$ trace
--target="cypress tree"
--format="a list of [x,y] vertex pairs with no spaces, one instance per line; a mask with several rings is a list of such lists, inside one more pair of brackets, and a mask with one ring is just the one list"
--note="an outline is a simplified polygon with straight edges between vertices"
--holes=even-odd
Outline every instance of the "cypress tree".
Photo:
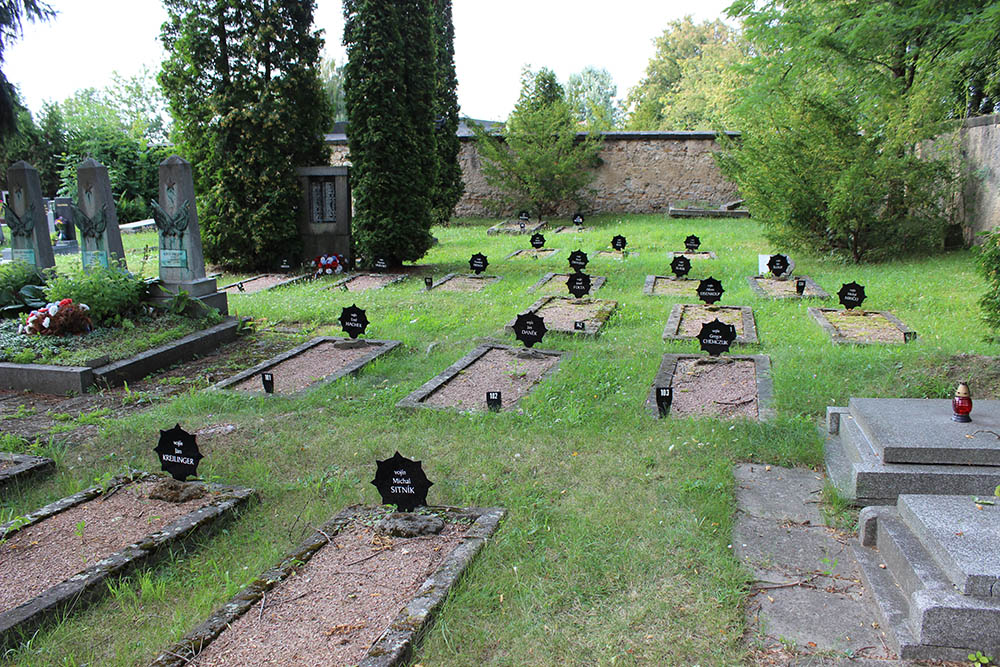
[[367,265],[381,257],[393,265],[421,258],[431,246],[431,195],[435,184],[436,165],[434,127],[435,51],[430,0],[397,0],[389,4],[375,0],[344,0],[344,41],[348,55],[345,73],[345,94],[349,127],[352,192],[354,198],[353,235],[358,254]]
[[437,40],[435,117],[437,149],[437,177],[432,195],[432,215],[435,224],[446,225],[464,191],[461,166],[458,161],[460,143],[457,133],[459,118],[459,108],[457,96],[457,79],[454,60],[454,31],[451,0],[434,0],[435,31]]

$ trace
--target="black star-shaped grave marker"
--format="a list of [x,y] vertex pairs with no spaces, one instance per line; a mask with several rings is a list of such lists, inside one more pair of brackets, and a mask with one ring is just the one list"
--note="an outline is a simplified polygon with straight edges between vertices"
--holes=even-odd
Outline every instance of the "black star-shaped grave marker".
[[547,328],[544,323],[544,319],[533,312],[528,312],[517,316],[514,323],[514,332],[517,339],[524,343],[526,347],[530,348],[535,344],[541,341],[547,330]]
[[376,459],[377,467],[375,478],[371,482],[379,491],[383,504],[397,506],[400,511],[409,512],[420,506],[426,506],[429,487],[433,485],[422,469],[422,462],[405,458],[397,451],[393,457],[380,461]]
[[621,235],[617,235],[612,238],[611,244],[612,248],[617,251],[623,252],[627,245],[627,241],[625,237]]
[[767,264],[768,268],[775,277],[781,277],[789,271],[790,265],[788,257],[782,254],[776,254],[769,257]]
[[705,303],[710,305],[718,302],[721,298],[724,291],[721,282],[712,277],[700,281],[697,290],[698,297]]
[[863,302],[866,298],[865,287],[853,281],[842,285],[838,293],[839,301],[846,309],[852,309],[860,307]]
[[488,265],[487,257],[481,253],[477,253],[472,255],[469,261],[470,269],[477,275],[485,271]]
[[700,239],[694,235],[690,235],[686,237],[684,242],[685,248],[689,251],[693,251],[697,250],[700,246]]
[[545,237],[540,233],[536,233],[531,236],[530,240],[530,244],[533,248],[538,249],[544,247],[545,243]]
[[198,464],[203,457],[197,446],[195,436],[185,431],[178,424],[173,428],[165,431],[161,429],[158,444],[154,449],[160,460],[162,470],[167,472],[176,480],[184,482],[188,476],[196,476]]
[[352,339],[356,339],[359,335],[364,334],[369,322],[365,310],[358,308],[355,303],[350,306],[342,309],[342,313],[339,318],[342,328]]
[[679,278],[686,276],[691,271],[691,262],[686,256],[680,255],[676,255],[671,262],[670,267],[675,276]]
[[384,257],[380,257],[375,260],[373,266],[375,270],[383,271],[389,269],[389,263]]
[[580,213],[578,213],[573,216],[572,222],[578,227],[584,225],[584,216]]
[[519,221],[523,222],[527,222],[530,218],[530,214],[527,210],[523,210],[519,212],[518,217]]
[[580,250],[570,252],[569,259],[569,266],[578,272],[583,270],[587,265],[589,261],[586,253]]
[[591,277],[587,274],[581,272],[577,272],[570,275],[567,281],[567,287],[570,293],[577,298],[581,298],[590,292],[592,285]]
[[712,356],[717,356],[723,352],[728,352],[733,342],[736,338],[736,330],[734,325],[727,324],[722,322],[716,318],[710,322],[705,323],[704,322],[698,335],[699,344],[701,349],[707,352]]

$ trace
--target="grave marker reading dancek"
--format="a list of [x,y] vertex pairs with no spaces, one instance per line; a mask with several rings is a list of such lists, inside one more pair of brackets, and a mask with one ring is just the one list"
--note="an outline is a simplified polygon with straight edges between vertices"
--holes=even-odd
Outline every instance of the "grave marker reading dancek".
[[397,451],[393,457],[381,461],[376,460],[377,468],[374,480],[371,482],[379,492],[383,503],[387,505],[396,505],[400,511],[411,512],[417,507],[427,505],[427,492],[434,483],[429,481],[422,469],[422,462],[405,458]]
[[700,239],[694,235],[690,235],[686,237],[684,242],[685,248],[689,251],[693,251],[697,250],[700,246]]
[[612,238],[611,245],[615,251],[624,252],[624,250],[627,245],[627,241],[625,237],[621,235],[617,235]]
[[659,415],[663,417],[667,416],[672,400],[672,387],[656,387],[655,394],[655,399]]
[[154,450],[158,455],[162,470],[168,472],[175,480],[183,482],[190,476],[196,476],[198,464],[203,457],[197,446],[195,436],[185,431],[178,424],[173,428],[165,431],[161,429],[158,443]]
[[478,275],[485,271],[488,265],[487,257],[481,253],[477,253],[472,255],[469,261],[470,269],[477,275]]
[[788,257],[782,254],[776,254],[769,257],[767,264],[768,268],[775,277],[782,277],[789,269],[789,261]]
[[352,339],[356,339],[359,335],[364,334],[369,322],[365,310],[358,308],[355,303],[349,307],[343,308],[342,313],[339,318],[342,328]]
[[502,406],[501,393],[500,391],[488,391],[486,394],[486,402],[488,410],[494,412],[499,412]]
[[592,281],[590,275],[580,272],[569,275],[567,282],[567,286],[570,294],[579,299],[588,294],[592,286]]
[[720,282],[712,277],[700,281],[697,291],[698,297],[705,303],[709,305],[716,303],[720,300],[724,290]]
[[544,247],[545,243],[545,238],[541,233],[536,233],[531,236],[530,243],[533,248],[538,249]]
[[578,250],[570,253],[569,258],[569,266],[574,269],[574,271],[579,272],[587,266],[589,260],[585,252]]
[[691,267],[691,263],[689,259],[682,255],[675,256],[670,265],[671,269],[675,276],[679,278],[686,276],[690,271]]
[[853,281],[849,283],[843,284],[838,293],[839,301],[846,309],[852,309],[860,307],[863,302],[866,298],[865,287]]
[[699,343],[702,350],[707,352],[712,356],[717,356],[723,352],[728,352],[733,342],[737,337],[735,326],[721,322],[717,318],[712,321],[703,324],[698,336]]
[[543,318],[532,312],[520,314],[516,317],[514,324],[515,337],[522,342],[529,348],[541,341],[547,330]]

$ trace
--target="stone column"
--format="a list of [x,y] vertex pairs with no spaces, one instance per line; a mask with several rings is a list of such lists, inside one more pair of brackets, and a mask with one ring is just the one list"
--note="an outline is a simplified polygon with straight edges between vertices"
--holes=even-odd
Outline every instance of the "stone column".
[[125,266],[125,253],[123,247],[107,168],[92,158],[87,158],[78,167],[78,206],[72,206],[73,222],[80,231],[80,242],[82,262],[85,270],[92,266]]
[[11,230],[12,260],[30,263],[40,269],[53,268],[55,263],[41,191],[38,171],[24,161],[19,161],[10,166],[7,172],[7,181],[9,190],[8,203],[5,213],[5,222]]

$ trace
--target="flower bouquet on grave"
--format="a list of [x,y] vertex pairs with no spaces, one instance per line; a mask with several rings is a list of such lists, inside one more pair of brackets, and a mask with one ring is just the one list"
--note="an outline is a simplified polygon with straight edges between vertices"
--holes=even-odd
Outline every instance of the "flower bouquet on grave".
[[70,298],[66,298],[56,303],[50,303],[43,308],[31,311],[27,316],[24,324],[19,326],[19,332],[28,335],[59,335],[82,334],[92,331],[93,327],[92,322],[88,314],[89,308],[86,304],[74,304]]
[[324,275],[329,275],[340,274],[344,269],[345,261],[343,257],[335,254],[324,254],[317,257],[311,262],[315,272],[313,278],[318,278]]

